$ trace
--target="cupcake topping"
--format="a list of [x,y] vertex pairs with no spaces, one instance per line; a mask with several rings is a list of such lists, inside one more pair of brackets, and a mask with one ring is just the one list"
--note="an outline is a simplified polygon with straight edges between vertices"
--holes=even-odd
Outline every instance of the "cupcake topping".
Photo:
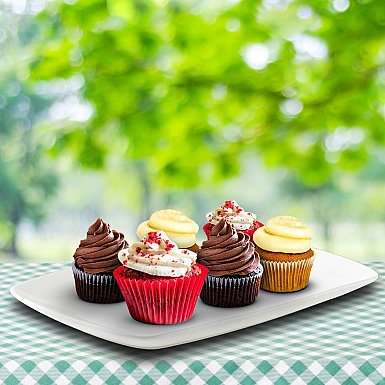
[[125,267],[156,276],[177,277],[183,276],[189,271],[196,260],[196,253],[189,250],[184,250],[178,249],[178,246],[168,238],[165,231],[158,231],[150,232],[139,242],[134,243],[128,248],[121,250],[118,255],[119,260]]
[[206,266],[209,270],[209,274],[213,276],[246,275],[255,270],[259,263],[259,255],[255,253],[254,246],[250,240],[249,235],[241,232],[237,232],[233,225],[222,218],[218,222],[212,229],[209,239],[203,242],[202,246],[198,254],[198,262]]
[[278,216],[269,220],[264,227],[257,229],[253,236],[253,239],[256,245],[265,250],[274,252],[293,253],[291,254],[299,253],[303,253],[307,251],[311,248],[311,243],[312,233],[311,229],[294,217],[290,216]]
[[189,218],[182,212],[172,209],[166,209],[154,212],[149,219],[143,222],[138,226],[137,233],[140,240],[145,237],[147,233],[162,230],[166,233],[169,239],[176,243],[179,247],[186,248],[193,246],[196,242],[196,235],[198,232],[199,228],[198,224]]
[[199,228],[198,224],[181,212],[173,209],[165,209],[154,212],[150,217],[149,222],[150,226],[156,229],[173,232],[180,233],[192,233],[196,234],[198,232]]
[[213,211],[206,214],[206,217],[209,223],[215,225],[223,218],[233,225],[236,230],[246,230],[253,226],[256,221],[256,215],[250,212],[243,211],[243,208],[238,205],[236,201],[232,200],[227,200],[218,208]]
[[85,272],[93,274],[104,273],[111,273],[115,268],[119,266],[119,261],[117,256],[118,252],[126,246],[126,242],[123,234],[115,230],[111,230],[109,224],[99,218],[88,228],[86,239],[81,240],[79,245],[75,252],[74,257],[76,266]]

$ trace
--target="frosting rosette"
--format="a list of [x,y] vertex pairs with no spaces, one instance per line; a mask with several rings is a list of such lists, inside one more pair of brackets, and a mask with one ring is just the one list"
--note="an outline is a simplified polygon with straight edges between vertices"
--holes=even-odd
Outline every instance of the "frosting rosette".
[[118,252],[126,246],[126,242],[123,234],[115,230],[111,230],[110,225],[102,220],[101,218],[98,218],[88,229],[86,238],[80,241],[80,243],[73,256],[76,266],[81,270],[87,273],[95,274],[104,273],[111,273],[115,268],[119,266]]
[[149,232],[154,232],[162,230],[166,233],[167,237],[181,248],[197,249],[196,240],[196,235],[199,230],[198,224],[180,211],[172,209],[164,209],[153,212],[149,219],[138,225],[137,232],[138,239],[141,239],[146,236]]
[[246,275],[255,270],[259,262],[259,256],[255,253],[254,246],[250,241],[249,235],[235,230],[234,226],[222,218],[212,229],[209,239],[203,242],[198,255],[198,262],[209,268],[209,274],[213,276]]
[[223,204],[214,210],[206,214],[207,223],[204,227],[204,230],[208,238],[209,237],[212,227],[216,225],[221,219],[225,219],[234,226],[235,230],[239,231],[244,232],[252,237],[255,230],[263,225],[261,222],[257,221],[255,213],[245,211],[235,200],[226,200]]
[[265,250],[273,252],[296,253],[303,253],[307,251],[311,248],[311,243],[312,233],[311,229],[296,218],[291,216],[279,216],[269,219],[264,227],[259,229],[255,232],[253,237],[256,245]]
[[140,242],[133,243],[130,247],[119,251],[118,257],[123,266],[135,270],[151,275],[162,277],[179,277],[184,276],[187,272],[191,270],[191,266],[196,262],[197,254],[187,249],[179,249],[177,245],[168,238],[165,232],[161,230],[148,233]]

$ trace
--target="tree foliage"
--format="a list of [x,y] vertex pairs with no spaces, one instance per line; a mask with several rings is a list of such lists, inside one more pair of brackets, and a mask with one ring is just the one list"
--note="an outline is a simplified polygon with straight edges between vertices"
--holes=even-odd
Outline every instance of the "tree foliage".
[[31,70],[34,80],[61,78],[68,79],[78,73],[84,78],[83,96],[94,108],[93,117],[81,125],[71,125],[58,132],[54,149],[57,153],[66,150],[78,156],[84,166],[101,167],[112,153],[124,159],[145,161],[146,169],[152,180],[165,186],[194,186],[234,175],[239,171],[239,154],[247,149],[264,158],[265,165],[289,167],[306,185],[318,187],[333,177],[335,170],[356,170],[366,164],[372,151],[383,148],[385,143],[384,117],[385,9],[381,0],[352,0],[342,9],[340,3],[323,0],[311,3],[299,0],[224,2],[92,0],[50,5],[39,17],[45,43],[38,48]]
[[[331,221],[328,209],[339,202],[351,179],[342,177],[346,171],[356,171],[367,165],[365,172],[356,176],[373,181],[384,169],[385,117],[385,9],[381,0],[320,1],[286,0],[203,2],[192,0],[108,0],[64,1],[49,2],[37,16],[31,14],[18,15],[7,13],[10,1],[0,11],[0,230],[13,246],[15,230],[22,220],[30,219],[36,222],[43,218],[46,199],[54,194],[58,180],[44,154],[71,157],[74,165],[111,171],[116,168],[118,176],[110,175],[114,183],[138,184],[127,193],[142,201],[142,215],[146,218],[154,185],[171,192],[176,187],[207,186],[240,173],[242,154],[253,154],[270,167],[284,167],[290,170],[290,179],[282,188],[310,202],[328,226]],[[367,191],[375,208],[382,199],[383,186],[372,183]]]
[[0,36],[3,32],[3,41],[0,47],[0,248],[17,254],[16,243],[17,228],[23,221],[28,220],[37,223],[44,218],[46,200],[55,193],[57,185],[57,177],[50,167],[44,154],[46,150],[44,142],[37,138],[39,134],[35,125],[39,119],[39,115],[50,103],[44,98],[34,92],[32,84],[26,80],[28,76],[28,55],[26,49],[28,42],[23,35],[27,30],[31,33],[33,31],[31,23],[22,24],[23,18],[13,26],[10,16],[5,9],[0,14]]

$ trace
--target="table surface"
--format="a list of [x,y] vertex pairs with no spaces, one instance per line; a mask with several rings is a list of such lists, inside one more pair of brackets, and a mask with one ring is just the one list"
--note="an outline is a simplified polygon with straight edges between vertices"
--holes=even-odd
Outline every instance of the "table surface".
[[144,351],[111,343],[70,328],[46,317],[15,300],[9,293],[9,288],[16,283],[60,269],[69,265],[56,263],[0,263],[2,279],[0,285],[0,382],[8,385],[15,384],[104,384],[111,385],[123,383],[155,384],[244,384],[302,384],[385,384],[385,262],[366,263],[380,274],[378,280],[370,285],[338,298],[281,318],[235,332],[186,345],[155,351]]

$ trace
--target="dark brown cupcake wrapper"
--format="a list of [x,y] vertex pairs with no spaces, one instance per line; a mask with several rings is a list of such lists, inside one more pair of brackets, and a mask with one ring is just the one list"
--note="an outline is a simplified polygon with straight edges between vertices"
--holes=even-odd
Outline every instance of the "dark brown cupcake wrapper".
[[88,302],[104,304],[122,302],[124,300],[117,283],[112,274],[91,274],[81,270],[72,262],[72,268],[75,284],[76,292],[80,299]]
[[263,272],[263,268],[260,263],[255,270],[244,277],[238,276],[230,277],[232,276],[217,277],[209,275],[206,277],[200,296],[201,300],[205,303],[212,306],[229,308],[234,307],[239,307],[249,305],[253,303],[258,295],[260,286],[261,279]]

